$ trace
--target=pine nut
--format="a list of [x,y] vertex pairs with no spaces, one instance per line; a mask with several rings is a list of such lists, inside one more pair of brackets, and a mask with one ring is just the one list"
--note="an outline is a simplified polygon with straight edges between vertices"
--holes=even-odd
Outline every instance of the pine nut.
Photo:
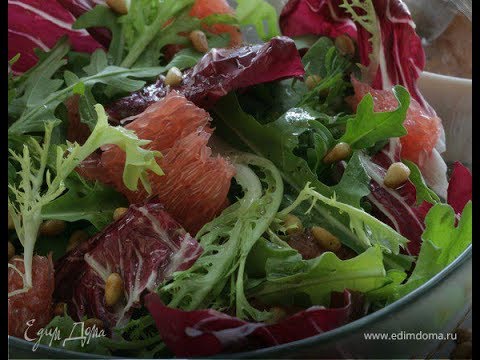
[[66,304],[64,302],[60,302],[56,304],[53,311],[54,316],[64,316],[65,314],[65,308]]
[[72,233],[72,234],[69,239],[68,245],[66,250],[68,252],[72,250],[76,247],[81,243],[89,239],[89,234],[82,230],[77,230]]
[[351,153],[351,148],[349,144],[342,142],[341,142],[337,144],[324,156],[323,161],[324,163],[329,164],[337,162],[346,159]]
[[307,86],[308,90],[311,90],[315,88],[321,81],[322,80],[320,76],[316,75],[311,75],[307,77],[305,81],[305,85]]
[[408,179],[410,175],[410,169],[406,165],[401,162],[396,162],[390,165],[384,178],[384,186],[394,189],[398,188],[401,185],[405,183]]
[[327,230],[323,228],[318,226],[314,226],[311,230],[314,238],[324,249],[334,252],[338,251],[341,247],[341,243],[338,238],[331,233]]
[[13,245],[9,240],[8,243],[8,260],[10,260],[15,254],[15,249]]
[[109,7],[117,13],[123,15],[127,14],[128,12],[128,8],[127,4],[125,0],[107,0],[106,2]]
[[14,230],[15,228],[15,227],[12,216],[11,215],[9,211],[8,213],[8,230]]
[[182,73],[177,67],[173,67],[168,70],[168,71],[164,81],[165,85],[175,86],[180,84],[182,81]]
[[347,35],[339,35],[335,40],[335,45],[340,54],[346,56],[344,55],[353,56],[355,53],[355,46],[351,38]]
[[87,328],[91,328],[94,326],[99,329],[103,329],[104,327],[103,321],[99,319],[95,318],[90,318],[84,321],[84,328],[87,329]]
[[113,220],[115,221],[121,218],[126,213],[128,209],[123,207],[121,207],[116,209],[115,208],[113,215]]
[[112,306],[116,304],[121,298],[123,293],[123,281],[121,277],[118,273],[113,273],[108,276],[106,281],[105,288],[105,302],[107,306]]
[[189,37],[192,43],[194,48],[198,51],[202,53],[204,53],[208,52],[209,48],[207,38],[204,32],[199,30],[193,30],[189,35]]
[[296,216],[292,214],[287,214],[284,220],[284,225],[286,228],[286,233],[289,235],[295,234],[295,233],[303,231],[303,225],[300,219]]
[[45,221],[40,225],[39,232],[42,235],[51,237],[59,235],[65,230],[66,226],[66,225],[65,221],[61,220],[49,220]]

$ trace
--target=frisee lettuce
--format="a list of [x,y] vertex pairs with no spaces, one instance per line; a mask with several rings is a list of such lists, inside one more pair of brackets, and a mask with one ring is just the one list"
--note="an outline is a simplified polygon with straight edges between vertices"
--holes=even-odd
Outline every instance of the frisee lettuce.
[[[167,300],[169,306],[190,310],[210,307],[219,308],[235,306],[237,317],[245,319],[249,318],[259,321],[269,318],[271,314],[257,310],[249,304],[244,291],[245,266],[247,257],[251,249],[256,242],[269,227],[279,208],[283,194],[283,182],[280,174],[274,165],[268,160],[249,154],[233,156],[237,169],[236,179],[243,189],[245,196],[222,212],[222,214],[204,226],[196,236],[204,251],[190,269],[174,274],[173,280],[160,288],[161,295]],[[250,166],[256,166],[265,176],[260,180]]]
[[[235,95],[231,93],[220,100],[214,108],[217,122],[217,129],[226,128],[232,133],[229,140],[236,137],[256,153],[272,161],[278,168],[284,180],[299,194],[304,188],[306,183],[310,183],[317,193],[328,199],[337,194],[338,199],[349,203],[335,202],[337,204],[348,205],[353,208],[358,205],[363,194],[367,194],[369,179],[359,161],[353,161],[348,172],[348,176],[335,187],[327,185],[319,180],[317,174],[313,172],[308,163],[298,152],[299,142],[303,133],[311,131],[320,135],[315,141],[324,141],[323,145],[317,144],[317,150],[321,145],[325,152],[334,145],[334,140],[325,127],[318,123],[309,111],[301,108],[292,110],[273,122],[263,125],[242,110]],[[392,253],[385,256],[385,260],[391,267],[408,268],[412,259],[404,257],[398,253],[398,244],[408,241],[389,227],[362,210],[357,208],[360,217],[349,221],[348,212],[335,209],[332,202],[315,202],[314,209],[317,224],[324,227],[338,237],[347,246],[359,254],[374,243],[383,242],[379,237],[385,231],[389,232],[388,240],[383,246],[384,250]],[[364,217],[371,221],[380,233],[370,234],[370,230],[362,230],[363,225],[360,219]],[[317,172],[328,168],[322,162]],[[323,155],[316,155],[321,159]]]
[[398,255],[401,248],[404,248],[408,240],[389,226],[382,222],[363,210],[337,200],[335,194],[331,197],[325,196],[316,191],[307,183],[304,188],[299,194],[296,200],[288,207],[279,212],[277,216],[281,218],[292,211],[304,201],[311,200],[311,206],[308,212],[314,207],[316,202],[319,201],[329,206],[337,209],[341,213],[348,214],[351,231],[356,235],[361,247],[366,248],[376,245],[380,247],[384,253]]
[[[78,165],[97,149],[108,144],[115,144],[127,153],[123,175],[124,185],[131,190],[136,190],[139,179],[148,192],[150,188],[147,176],[147,170],[159,175],[163,173],[156,161],[156,157],[161,156],[159,152],[142,149],[151,141],[138,139],[134,132],[121,127],[113,127],[108,124],[107,116],[101,104],[95,106],[98,119],[96,126],[84,145],[67,143],[67,149],[63,146],[52,146],[51,141],[52,131],[55,125],[52,121],[45,123],[45,134],[42,145],[31,136],[29,146],[23,145],[23,154],[18,154],[10,149],[11,159],[20,164],[20,170],[18,174],[20,178],[19,185],[9,184],[9,189],[12,195],[8,200],[8,208],[13,220],[18,237],[24,249],[24,256],[25,274],[23,275],[24,287],[10,294],[9,297],[19,293],[25,292],[32,287],[32,261],[34,248],[42,218],[42,209],[60,196],[66,189],[65,181]],[[51,152],[55,153],[54,170],[47,168]]]
[[176,31],[173,35],[178,38],[178,33],[180,30],[176,26],[178,16],[181,12],[189,9],[195,0],[166,0],[162,1],[140,0],[131,2],[128,13],[120,18],[125,39],[125,45],[128,50],[126,56],[121,63],[121,67],[132,67],[143,53],[146,52],[146,56],[157,60],[160,56],[160,51],[163,46],[169,43],[165,34],[169,32],[172,27]]

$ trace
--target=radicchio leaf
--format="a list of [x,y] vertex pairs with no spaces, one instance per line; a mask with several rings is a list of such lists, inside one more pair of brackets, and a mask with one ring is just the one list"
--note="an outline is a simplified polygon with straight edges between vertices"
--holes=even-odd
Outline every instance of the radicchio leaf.
[[[106,5],[106,0],[57,0],[62,6],[77,18],[86,12],[90,11],[92,9],[97,5]],[[108,47],[111,39],[111,35],[109,31],[104,28],[89,28],[87,30],[93,38],[105,47]]]
[[[130,317],[133,308],[140,306],[142,294],[148,290],[153,291],[164,280],[170,277],[173,272],[188,269],[203,251],[195,239],[190,236],[155,200],[143,205],[131,205],[124,216],[87,241],[81,244],[58,260],[55,266],[55,288],[54,299],[66,302],[73,318],[80,319],[84,316],[93,316],[102,320],[107,328],[124,325]],[[105,283],[108,276],[114,272],[119,274],[123,280],[124,286],[123,300],[113,307],[107,307],[104,301]]]
[[152,293],[145,296],[145,304],[155,321],[161,337],[168,347],[178,357],[208,356],[223,352],[230,352],[270,346],[287,343],[309,337],[334,329],[351,321],[358,313],[356,308],[360,301],[356,295],[346,291],[342,293],[333,293],[332,297],[332,307],[314,306],[299,312],[275,324],[255,323],[247,322],[220,312],[211,309],[191,311],[185,311],[165,306],[157,294]]
[[[285,6],[280,17],[280,24],[283,35],[294,36],[310,34],[334,37],[345,34],[357,40],[358,50],[362,66],[368,67],[369,79],[361,79],[369,82],[375,89],[388,89],[395,85],[402,85],[406,87],[412,96],[425,108],[429,108],[416,86],[416,82],[425,64],[425,57],[421,41],[415,31],[415,26],[406,5],[401,0],[371,0],[373,7],[374,13],[366,13],[367,4],[362,8],[350,5],[357,17],[348,12],[343,4],[352,4],[350,0],[290,0]],[[375,29],[373,36],[373,48],[371,42],[372,34],[364,27],[365,23]],[[371,21],[376,23],[367,23]]]
[[72,30],[71,26],[75,20],[74,16],[64,8],[56,0],[8,0],[8,59],[13,58],[16,54],[20,54],[20,58],[12,67],[15,72],[22,73],[35,65],[38,59],[33,50],[36,48],[46,51],[53,47],[60,38],[65,35],[69,37],[73,50],[91,53],[102,46],[95,40],[84,30]]
[[378,153],[370,159],[362,156],[362,161],[367,173],[371,177],[370,188],[371,192],[368,196],[368,200],[372,203],[374,216],[395,229],[401,234],[410,240],[407,246],[407,252],[411,255],[418,255],[422,242],[421,237],[425,227],[424,220],[426,215],[432,204],[423,201],[418,207],[416,204],[416,189],[413,183],[409,180],[403,185],[397,189],[391,189],[383,185],[383,179],[389,166],[394,162],[400,161],[400,146],[397,140],[391,140],[389,144]]
[[357,30],[355,25],[348,15],[339,5],[342,4],[342,0],[290,0],[282,10],[279,21],[281,29],[283,34],[291,37],[311,34],[327,36],[335,38],[340,35],[346,34],[356,40]]
[[458,162],[453,163],[453,169],[450,178],[448,189],[447,201],[449,205],[451,205],[457,215],[461,214],[467,202],[472,199],[472,175],[470,171],[464,166]]
[[[285,37],[277,37],[264,44],[252,45],[231,49],[213,49],[209,52],[192,68],[185,73],[183,83],[175,89],[198,106],[206,108],[210,107],[221,97],[234,90],[258,84],[290,77],[302,76],[304,71],[301,59],[293,41]],[[118,121],[137,114],[145,110],[148,106],[164,97],[170,89],[160,81],[117,101],[106,107],[111,119]]]

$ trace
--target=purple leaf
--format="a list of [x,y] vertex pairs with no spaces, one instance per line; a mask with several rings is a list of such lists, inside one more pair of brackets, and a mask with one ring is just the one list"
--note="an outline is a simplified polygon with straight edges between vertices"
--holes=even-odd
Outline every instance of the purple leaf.
[[51,0],[8,0],[8,58],[10,59],[19,53],[21,55],[19,60],[13,65],[13,70],[18,73],[26,71],[30,68],[35,65],[38,59],[33,50],[36,48],[46,51],[53,47],[58,40],[64,35],[68,35],[73,50],[91,53],[102,46],[96,41],[84,30],[72,30],[71,26],[75,20],[74,16],[64,8],[57,1]]
[[472,199],[472,175],[470,171],[464,166],[460,162],[455,162],[453,166],[453,170],[451,174],[448,189],[447,201],[453,208],[456,214],[461,215],[461,214],[466,203]]
[[[98,5],[106,5],[106,0],[57,0],[62,6],[77,18],[89,11]],[[107,48],[110,44],[111,36],[110,32],[104,28],[90,28],[86,30],[91,34],[94,39]]]
[[416,189],[413,183],[409,180],[399,188],[395,189],[390,189],[383,184],[383,179],[389,166],[394,162],[400,161],[400,145],[398,141],[391,141],[389,145],[385,146],[382,150],[370,159],[363,157],[362,161],[367,173],[371,177],[370,188],[371,192],[368,196],[368,200],[373,204],[373,215],[393,228],[408,239],[410,240],[407,246],[407,252],[411,255],[418,255],[422,242],[421,237],[425,228],[424,220],[426,215],[432,204],[423,201],[418,207],[416,204]]
[[[234,90],[258,84],[286,78],[302,76],[304,71],[301,59],[293,41],[285,37],[277,37],[264,44],[252,45],[230,49],[213,49],[209,52],[191,69],[186,72],[182,84],[174,89],[198,106],[205,108],[211,107],[218,99]],[[123,119],[137,114],[143,111],[151,104],[163,98],[169,90],[160,80],[156,83],[117,101],[107,106],[107,111],[111,119],[119,121]]]
[[[159,203],[151,202],[144,205],[131,205],[124,216],[87,241],[65,255],[55,264],[55,288],[54,299],[68,303],[71,316],[79,320],[84,316],[100,318],[107,328],[127,323],[133,309],[140,306],[142,294],[147,290],[153,291],[165,279],[169,278],[173,272],[189,268],[202,252],[201,247],[163,208]],[[120,274],[124,284],[123,299],[114,307],[107,307],[104,300],[105,282],[108,276],[114,272]]]
[[306,310],[298,312],[275,324],[251,323],[211,309],[191,311],[185,311],[165,306],[157,294],[152,293],[145,296],[145,304],[155,321],[161,337],[171,351],[178,357],[208,356],[223,352],[230,352],[265,347],[287,343],[309,337],[340,327],[359,315],[358,311],[363,298],[346,291],[342,293],[333,293],[330,309],[320,306],[313,306]]
[[328,36],[334,38],[340,35],[346,34],[355,39],[357,35],[356,26],[345,11],[339,7],[343,0],[290,0],[282,10],[279,21],[281,29],[283,34],[291,37],[311,34]]
[[425,65],[425,57],[421,41],[415,30],[413,21],[406,5],[400,0],[371,0],[376,14],[365,14],[365,10],[352,6],[358,14],[365,15],[369,18],[377,18],[379,31],[374,38],[379,41],[377,53],[372,54],[371,34],[359,23],[342,7],[343,1],[339,0],[291,0],[285,5],[280,18],[280,25],[283,35],[294,36],[310,34],[333,37],[345,34],[356,40],[362,66],[369,67],[368,71],[369,79],[361,79],[376,89],[389,89],[395,85],[402,85],[406,87],[414,98],[427,110],[432,110],[418,90],[416,82]]

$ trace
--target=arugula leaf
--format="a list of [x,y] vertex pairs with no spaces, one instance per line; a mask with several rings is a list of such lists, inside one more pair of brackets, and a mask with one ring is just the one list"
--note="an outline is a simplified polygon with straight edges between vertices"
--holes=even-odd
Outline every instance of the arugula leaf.
[[[262,321],[269,318],[271,314],[257,310],[249,304],[244,292],[244,280],[247,257],[251,249],[256,242],[269,227],[275,216],[280,205],[283,193],[283,184],[280,174],[273,164],[267,160],[253,155],[243,154],[232,157],[238,171],[235,177],[244,190],[244,196],[225,210],[216,218],[204,226],[196,236],[204,251],[191,268],[174,274],[172,282],[160,288],[160,292],[168,301],[170,306],[190,310],[209,307],[224,307],[234,303],[237,317],[244,318],[252,318],[258,321]],[[264,174],[263,182],[265,189],[258,177],[248,165],[258,167]],[[220,294],[227,294],[226,300]]]
[[107,6],[97,5],[91,10],[81,15],[72,26],[73,29],[87,29],[93,27],[103,27],[110,30],[112,38],[110,42],[108,53],[109,57],[111,60],[111,64],[115,65],[119,65],[123,59],[124,49],[124,37],[121,26],[118,20],[120,18]]
[[[13,160],[20,164],[20,170],[18,174],[20,178],[19,184],[9,184],[11,195],[8,200],[8,209],[13,220],[18,238],[24,249],[24,264],[25,268],[24,287],[9,295],[27,292],[32,286],[32,258],[39,228],[42,221],[42,209],[61,195],[66,189],[65,181],[81,162],[96,150],[105,145],[112,144],[119,146],[126,154],[126,160],[123,175],[123,181],[126,187],[136,191],[139,179],[146,190],[150,191],[147,175],[147,170],[159,175],[163,174],[155,159],[161,153],[143,149],[150,141],[138,139],[134,132],[121,127],[113,127],[108,124],[106,113],[102,106],[97,103],[96,107],[98,121],[90,136],[83,145],[67,143],[68,148],[61,146],[52,146],[51,139],[54,122],[45,122],[45,135],[42,146],[35,138],[30,138],[30,147],[24,144],[22,155],[10,149],[10,153]],[[46,169],[52,152],[56,155],[53,162],[54,170]]]
[[14,77],[12,81],[15,88],[15,98],[11,102],[8,107],[9,116],[15,119],[30,108],[42,106],[44,99],[57,90],[62,86],[63,80],[53,78],[53,75],[66,64],[65,56],[68,52],[70,48],[67,37],[63,37],[57,43],[45,56],[41,57],[38,63],[32,68],[19,77]]
[[[326,60],[330,52],[334,52],[338,57],[338,52],[336,51],[335,46],[333,42],[330,38],[326,37],[320,37],[313,45],[309,46],[308,50],[302,58],[302,63],[304,64],[305,70],[307,75],[319,75],[322,77],[326,77],[329,73],[333,73],[332,68],[328,67]],[[339,70],[341,67],[339,65]]]
[[416,164],[408,160],[401,160],[410,170],[410,174],[409,178],[415,186],[416,190],[416,205],[420,205],[424,200],[432,204],[440,203],[440,199],[438,195],[432,190],[428,187],[419,169]]
[[240,25],[246,26],[247,25],[253,25],[255,28],[259,36],[263,41],[267,41],[276,36],[280,36],[280,30],[278,24],[278,16],[274,7],[265,1],[263,0],[237,0],[236,16]]
[[[42,88],[42,82],[36,81],[33,85],[29,81],[25,83],[25,94],[35,93],[34,102],[29,95],[29,102],[25,104],[24,109],[20,116],[9,128],[9,134],[23,134],[31,132],[41,132],[44,128],[44,122],[52,120],[56,118],[55,111],[59,105],[73,94],[80,92],[84,88],[90,88],[99,83],[108,85],[111,93],[119,91],[124,92],[132,92],[140,89],[145,85],[145,81],[136,79],[151,79],[162,73],[170,68],[171,66],[143,68],[127,69],[115,66],[109,66],[105,52],[98,50],[92,54],[90,64],[84,68],[86,76],[79,78],[71,72],[66,71],[64,75],[67,86],[59,90],[58,89],[64,81],[59,80],[54,80],[57,86],[57,91],[53,91],[53,85],[47,85],[48,92],[37,90]],[[64,60],[62,60],[54,67],[57,71],[59,63],[64,64]],[[61,56],[63,57],[68,48],[64,48]],[[37,67],[33,67],[31,71],[36,71]],[[40,98],[39,93],[43,94]]]
[[90,89],[86,88],[81,95],[79,99],[78,110],[80,117],[81,122],[87,124],[91,131],[93,130],[97,122],[97,114],[94,107],[97,102],[94,97]]
[[[322,132],[326,143],[323,149],[330,149],[334,142],[327,129],[317,122],[310,112],[304,109],[294,109],[273,122],[262,125],[251,116],[243,112],[233,92],[220,100],[214,108],[217,129],[225,128],[231,133],[233,137],[238,139],[259,155],[271,160],[279,169],[283,178],[296,192],[300,194],[308,182],[314,189],[326,199],[333,197],[335,189],[322,183],[298,150],[300,135],[307,131]],[[392,229],[363,211],[355,208],[358,203],[358,197],[366,191],[364,185],[358,184],[354,186],[346,186],[340,185],[337,189],[339,196],[346,201],[355,201],[350,205],[334,201],[315,203],[314,210],[317,215],[316,220],[317,224],[325,228],[340,238],[344,244],[358,253],[363,251],[374,243],[381,243],[386,252],[392,252],[393,259],[389,259],[389,263],[402,267],[407,266],[410,262],[403,259],[397,259],[399,243],[405,243],[407,240]],[[333,204],[342,204],[358,211],[358,216],[352,220],[345,216],[349,212],[342,210],[342,215]],[[371,229],[364,229],[362,220],[372,222]],[[321,163],[316,172],[326,169],[325,164]],[[359,182],[366,180],[365,176],[358,176]],[[387,232],[388,236],[384,237]]]
[[69,178],[65,181],[65,185],[68,191],[42,208],[42,219],[56,219],[71,222],[82,220],[86,220],[93,224],[97,230],[101,230],[110,223],[112,222],[113,214],[114,210],[119,207],[128,207],[128,202],[124,197],[113,189],[97,182],[91,185],[77,175],[73,179]]
[[389,281],[384,268],[382,252],[379,247],[372,247],[356,257],[346,260],[341,260],[333,252],[326,252],[316,258],[308,260],[303,260],[298,252],[292,249],[285,248],[262,241],[262,247],[277,247],[276,253],[264,260],[258,259],[258,255],[252,250],[249,263],[256,259],[265,264],[265,279],[258,285],[249,288],[249,295],[259,299],[264,303],[278,305],[278,304],[307,306],[314,305],[321,305],[328,306],[331,292],[336,291],[342,291],[346,289],[363,292],[371,291],[382,287]]
[[345,134],[341,137],[340,141],[348,143],[354,149],[359,149],[368,148],[375,145],[376,142],[394,137],[399,137],[407,134],[407,131],[403,125],[410,102],[410,96],[408,92],[404,87],[397,85],[392,89],[393,93],[398,101],[399,105],[396,110],[384,112],[374,112],[374,106],[372,94],[366,94],[358,105],[355,117],[348,120]]
[[[274,122],[264,125],[258,123],[256,119],[244,112],[241,108],[235,94],[229,94],[217,102],[214,111],[217,116],[217,120],[221,121],[223,125],[229,128],[237,137],[257,154],[270,160],[278,167],[286,181],[300,191],[304,186],[306,182],[311,182],[317,190],[330,195],[334,194],[328,187],[319,181],[316,175],[309,166],[306,160],[296,154],[296,150],[299,145],[299,136],[308,130],[315,131],[321,130],[321,136],[325,142],[323,146],[324,152],[333,146],[334,141],[327,129],[314,122],[315,116],[303,108],[293,108]],[[326,166],[322,162],[317,170],[319,171]]]
[[331,40],[325,37],[320,37],[307,52],[302,59],[306,72],[307,76],[313,75],[317,76],[317,82],[316,86],[305,94],[300,103],[296,106],[308,106],[322,113],[326,113],[332,115],[337,115],[339,111],[351,111],[344,100],[347,94],[347,90],[351,88],[350,82],[346,79],[346,75],[351,71],[353,64],[350,58],[341,55]]

